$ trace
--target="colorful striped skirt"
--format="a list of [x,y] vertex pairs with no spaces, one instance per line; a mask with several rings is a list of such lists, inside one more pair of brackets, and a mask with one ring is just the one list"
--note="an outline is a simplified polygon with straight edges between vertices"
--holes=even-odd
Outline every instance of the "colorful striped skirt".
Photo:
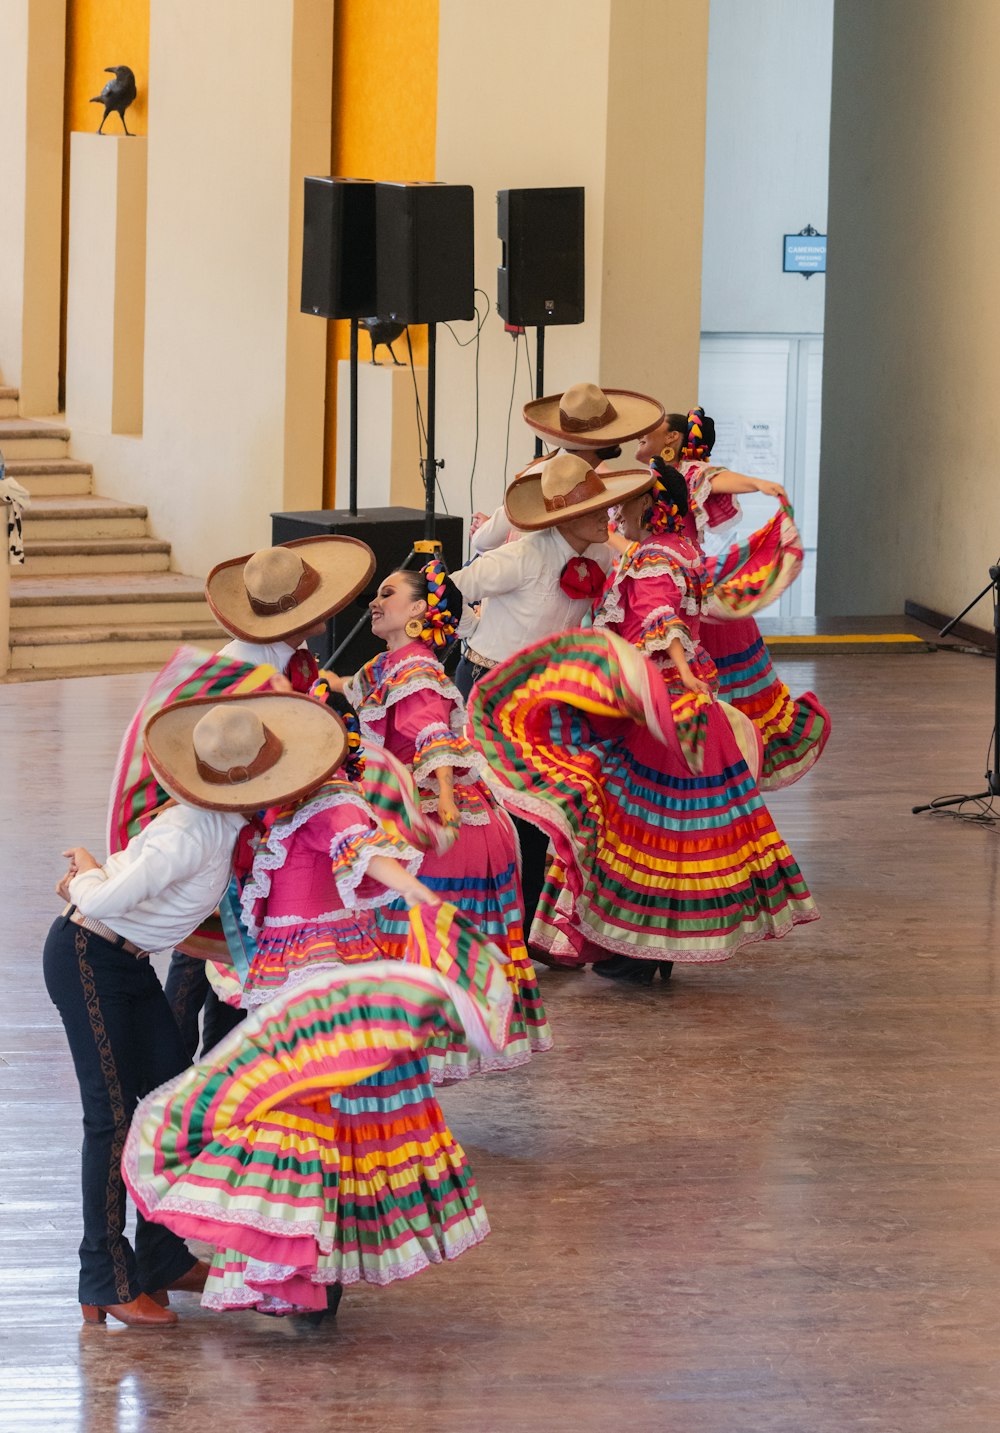
[[801,571],[803,548],[787,499],[767,524],[706,562],[715,587],[707,617],[701,621],[700,640],[718,669],[719,698],[738,708],[756,725],[763,743],[763,759],[758,784],[762,791],[776,790],[795,783],[819,759],[830,733],[830,716],[811,691],[793,699],[788,687],[777,677],[753,614],[774,602]]
[[[421,865],[418,878],[443,901],[455,906],[501,953],[513,1004],[507,1043],[501,1052],[483,1054],[471,1049],[459,1036],[444,1036],[429,1042],[425,1049],[434,1083],[452,1083],[473,1074],[503,1071],[527,1063],[535,1052],[551,1049],[552,1037],[536,976],[525,945],[516,834],[509,816],[495,804],[481,783],[455,786],[455,803],[463,817],[457,840],[444,852],[429,851]],[[376,910],[376,923],[387,952],[403,955],[408,935],[406,907],[401,899]]]
[[808,691],[795,697],[776,674],[754,617],[720,621],[702,620],[699,639],[718,667],[719,697],[745,713],[759,730],[763,744],[763,761],[758,784],[762,791],[777,790],[795,783],[817,762],[830,735],[830,716],[814,694]]
[[725,960],[749,942],[783,936],[796,924],[817,918],[815,906],[793,857],[775,827],[755,783],[760,741],[748,720],[730,706],[702,697],[671,698],[656,667],[630,645],[601,628],[560,635],[527,649],[481,678],[468,709],[472,740],[493,767],[506,806],[536,823],[551,837],[555,857],[531,933],[531,942],[571,965],[615,955],[693,963]]
[[[488,1224],[463,1152],[451,1134],[433,1094],[421,1052],[428,1039],[450,1029],[489,1049],[503,1042],[511,1002],[498,965],[464,938],[454,953],[464,969],[461,987],[436,970],[394,961],[321,972],[256,1011],[212,1052],[212,1063],[197,1064],[141,1102],[130,1129],[123,1160],[125,1179],[142,1213],[186,1238],[203,1238],[216,1247],[205,1303],[216,1308],[260,1307],[279,1312],[325,1308],[327,1285],[361,1280],[382,1285],[459,1254],[487,1236]],[[434,942],[433,921],[448,923],[446,911],[425,917],[425,934]]]

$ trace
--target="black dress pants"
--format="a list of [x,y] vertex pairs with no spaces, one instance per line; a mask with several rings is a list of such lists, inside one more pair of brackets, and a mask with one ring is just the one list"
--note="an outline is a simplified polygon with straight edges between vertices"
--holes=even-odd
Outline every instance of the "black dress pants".
[[178,1026],[190,1062],[196,1058],[199,1041],[199,1015],[204,1008],[201,1058],[245,1018],[246,1012],[229,1005],[218,996],[209,981],[204,960],[173,951],[164,988],[166,998]]
[[162,1226],[138,1217],[134,1252],[124,1234],[126,1189],[121,1170],[122,1153],[132,1116],[140,1098],[185,1069],[189,1063],[177,1026],[150,961],[130,954],[61,916],[52,924],[44,947],[43,970],[46,987],[64,1025],[77,1076],[83,1108],[82,1192],[83,1196],[83,1237],[80,1247],[79,1302],[97,1305],[124,1303],[173,1283],[197,1262],[182,1240]]

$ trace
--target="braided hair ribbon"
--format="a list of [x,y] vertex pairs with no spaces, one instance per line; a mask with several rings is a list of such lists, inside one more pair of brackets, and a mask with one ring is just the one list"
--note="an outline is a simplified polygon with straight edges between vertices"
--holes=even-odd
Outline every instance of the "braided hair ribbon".
[[653,534],[684,535],[684,517],[677,506],[670,498],[663,481],[670,466],[661,455],[652,459],[650,466],[654,479],[650,494],[651,504],[645,524]]
[[688,430],[687,437],[682,454],[683,458],[702,462],[706,461],[710,454],[710,450],[705,440],[704,431],[705,410],[700,407],[690,409],[687,416]]
[[419,639],[433,647],[445,650],[454,642],[457,633],[458,619],[450,610],[446,583],[447,571],[440,557],[434,557],[421,569],[427,584],[427,610],[424,617],[424,625]]

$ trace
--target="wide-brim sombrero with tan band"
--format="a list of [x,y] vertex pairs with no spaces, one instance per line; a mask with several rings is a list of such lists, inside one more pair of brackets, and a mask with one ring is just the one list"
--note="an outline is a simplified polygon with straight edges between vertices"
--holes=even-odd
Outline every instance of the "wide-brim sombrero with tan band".
[[151,718],[144,731],[144,748],[157,779],[179,801],[209,810],[248,812],[292,803],[306,795],[341,766],[348,749],[347,731],[338,715],[328,706],[302,694],[265,693],[189,699],[166,706]]
[[629,470],[598,475],[584,459],[571,454],[557,454],[544,462],[535,464],[514,479],[506,491],[504,505],[506,513],[514,527],[530,531],[562,525],[584,515],[617,505],[649,488],[651,479],[649,469]]
[[208,605],[223,627],[238,638],[262,644],[273,643],[334,616],[365,588],[375,571],[376,560],[371,548],[359,539],[337,535],[322,535],[301,539],[222,562],[212,569],[207,579],[205,593]]
[[611,389],[603,390],[595,384],[575,384],[560,395],[538,398],[523,407],[523,419],[533,431],[562,447],[585,449],[609,447],[642,436],[658,425],[664,417],[663,405],[648,396],[626,390]]

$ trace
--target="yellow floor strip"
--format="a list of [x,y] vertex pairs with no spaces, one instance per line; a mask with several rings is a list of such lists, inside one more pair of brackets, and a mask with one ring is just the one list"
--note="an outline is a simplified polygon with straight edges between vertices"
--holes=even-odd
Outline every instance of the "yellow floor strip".
[[924,643],[926,640],[912,634],[850,634],[828,635],[822,634],[798,635],[769,634],[764,637],[766,642],[824,644],[847,643],[853,644],[868,643]]

